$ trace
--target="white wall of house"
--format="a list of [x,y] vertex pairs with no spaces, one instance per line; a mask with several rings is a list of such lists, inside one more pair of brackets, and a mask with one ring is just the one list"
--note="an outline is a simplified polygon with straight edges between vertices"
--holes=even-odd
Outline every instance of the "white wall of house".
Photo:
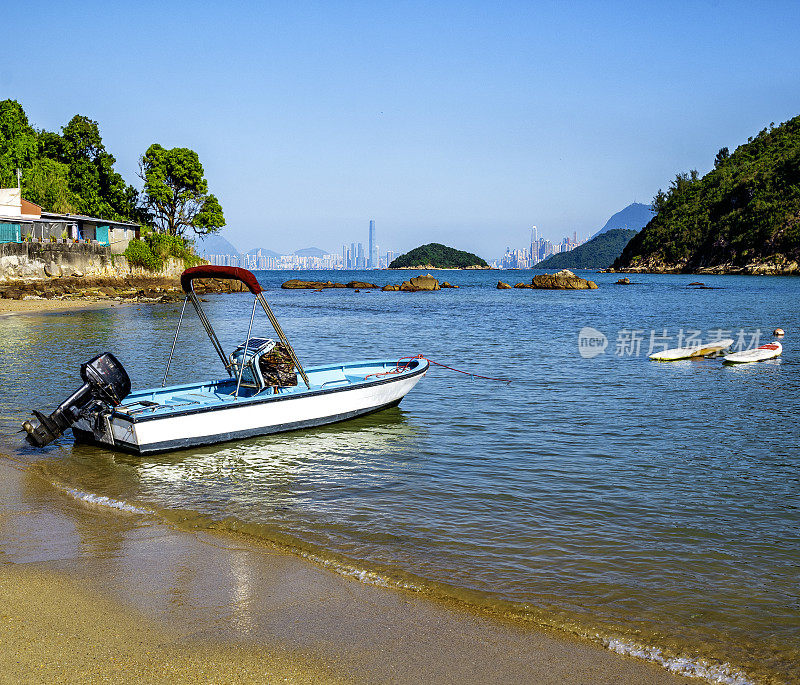
[[5,216],[21,216],[21,190],[18,188],[0,188],[0,215]]

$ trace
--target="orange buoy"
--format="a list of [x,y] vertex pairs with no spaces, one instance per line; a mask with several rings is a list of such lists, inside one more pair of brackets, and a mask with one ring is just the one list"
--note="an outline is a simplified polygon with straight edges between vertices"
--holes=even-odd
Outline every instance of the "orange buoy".
[[785,331],[781,328],[776,328],[773,332],[774,337],[775,336],[783,336],[785,335]]

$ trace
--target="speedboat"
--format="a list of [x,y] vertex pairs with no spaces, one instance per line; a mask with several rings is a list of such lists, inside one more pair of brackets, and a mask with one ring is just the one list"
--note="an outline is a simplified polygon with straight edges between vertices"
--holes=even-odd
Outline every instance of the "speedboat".
[[[161,387],[131,392],[131,380],[121,363],[108,351],[81,365],[82,386],[49,415],[34,410],[34,419],[23,423],[29,444],[42,448],[71,427],[76,440],[142,455],[330,424],[396,406],[427,372],[430,363],[420,356],[339,363],[303,368],[271,309],[254,274],[242,268],[207,265],[186,269],[181,276],[184,300]],[[242,282],[254,297],[246,340],[227,356],[194,290],[193,281],[199,278],[233,279]],[[187,304],[192,304],[228,375],[208,382],[166,386]],[[252,336],[257,307],[261,307],[275,331],[275,338]]]

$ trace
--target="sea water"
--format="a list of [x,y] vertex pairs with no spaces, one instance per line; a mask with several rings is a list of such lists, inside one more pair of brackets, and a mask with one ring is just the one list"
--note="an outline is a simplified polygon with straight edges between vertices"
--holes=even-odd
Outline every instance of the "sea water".
[[[422,354],[435,361],[481,375],[510,379],[511,383],[475,379],[434,366],[399,407],[333,426],[142,458],[72,443],[69,434],[42,452],[25,446],[16,432],[32,407],[49,411],[79,385],[78,366],[99,351],[111,350],[128,369],[136,389],[160,384],[180,305],[125,305],[106,310],[0,318],[0,450],[27,462],[66,494],[128,514],[147,512],[196,528],[237,532],[286,547],[332,569],[370,582],[450,598],[518,621],[558,628],[712,682],[792,682],[800,668],[800,278],[634,275],[630,286],[616,285],[616,274],[584,274],[601,286],[593,291],[496,290],[496,281],[529,282],[534,272],[452,271],[434,273],[459,289],[417,293],[342,290],[280,290],[286,279],[401,282],[409,272],[257,272],[269,300],[304,365]],[[787,330],[782,358],[754,365],[726,366],[717,358],[657,364],[646,354],[699,338],[732,337],[740,347],[770,341],[777,325]],[[219,378],[224,372],[195,316],[189,315],[181,332],[170,382]],[[227,352],[244,339],[253,300],[248,294],[209,295],[205,306]],[[253,334],[270,334],[265,319]]]

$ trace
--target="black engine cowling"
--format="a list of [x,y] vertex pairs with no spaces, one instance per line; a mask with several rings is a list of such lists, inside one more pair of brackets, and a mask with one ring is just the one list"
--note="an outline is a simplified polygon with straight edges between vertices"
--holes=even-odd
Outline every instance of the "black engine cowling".
[[84,384],[47,417],[34,409],[33,414],[37,421],[27,421],[22,424],[27,434],[27,441],[33,446],[44,447],[58,437],[74,423],[88,406],[94,402],[101,402],[112,407],[118,405],[130,393],[131,387],[129,376],[122,365],[112,353],[106,352],[93,358],[81,366],[80,374]]

